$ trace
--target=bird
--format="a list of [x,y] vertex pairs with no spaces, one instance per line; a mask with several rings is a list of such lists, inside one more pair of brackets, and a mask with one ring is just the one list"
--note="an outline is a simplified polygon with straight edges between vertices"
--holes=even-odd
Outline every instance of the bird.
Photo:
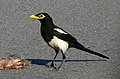
[[[67,50],[70,48],[75,48],[89,53],[99,56],[103,58],[109,59],[110,58],[104,55],[99,53],[87,48],[83,45],[79,43],[77,39],[67,32],[61,28],[57,26],[53,23],[53,20],[51,16],[47,13],[41,12],[41,13],[30,15],[29,18],[37,20],[41,22],[41,26],[40,31],[41,31],[41,35],[45,41],[48,45],[49,46],[54,49],[55,53],[56,53],[52,62],[50,66],[50,67],[54,69],[59,70],[65,61],[66,57],[66,55],[65,55]],[[57,67],[56,68],[54,63],[57,56],[60,51],[62,54],[62,60],[61,64]]]

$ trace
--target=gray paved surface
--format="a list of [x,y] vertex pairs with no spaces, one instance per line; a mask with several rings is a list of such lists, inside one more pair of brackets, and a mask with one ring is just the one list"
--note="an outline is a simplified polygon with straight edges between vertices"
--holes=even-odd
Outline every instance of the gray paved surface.
[[[32,64],[28,67],[24,69],[18,70],[8,70],[0,71],[0,79],[120,79],[120,24],[120,1],[118,0],[0,0],[0,57],[6,57],[4,56],[14,55],[22,57],[28,59],[32,59]],[[46,12],[50,14],[53,18],[55,24],[71,33],[73,35],[83,44],[87,47],[89,47],[94,50],[98,51],[110,57],[110,60],[104,61],[101,60],[105,60],[97,56],[91,55],[79,50],[75,49],[71,49],[67,51],[67,60],[63,67],[62,67],[60,71],[55,72],[46,67],[46,65],[49,65],[52,58],[53,58],[54,52],[50,47],[48,47],[46,43],[45,43],[40,35],[39,29],[40,23],[37,21],[29,19],[28,16],[35,13],[39,13],[37,12]],[[59,64],[60,62],[58,61],[61,57],[61,55],[59,55],[57,60],[56,63]]]

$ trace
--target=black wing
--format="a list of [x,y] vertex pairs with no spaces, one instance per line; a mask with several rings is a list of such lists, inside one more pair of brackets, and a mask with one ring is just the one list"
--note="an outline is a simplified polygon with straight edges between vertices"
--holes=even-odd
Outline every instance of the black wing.
[[69,34],[65,31],[63,29],[59,28],[60,29],[66,33],[68,34],[61,33],[57,32],[59,31],[53,30],[53,35],[59,38],[60,39],[65,41],[69,43],[71,47],[76,44],[78,44],[78,43],[77,39],[73,37],[73,36]]

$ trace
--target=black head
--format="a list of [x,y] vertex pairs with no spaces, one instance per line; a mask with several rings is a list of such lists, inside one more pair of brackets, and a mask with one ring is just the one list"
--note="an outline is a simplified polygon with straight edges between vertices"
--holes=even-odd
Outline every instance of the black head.
[[38,20],[42,22],[42,21],[51,20],[53,19],[46,13],[39,13],[34,15],[29,16],[30,18]]

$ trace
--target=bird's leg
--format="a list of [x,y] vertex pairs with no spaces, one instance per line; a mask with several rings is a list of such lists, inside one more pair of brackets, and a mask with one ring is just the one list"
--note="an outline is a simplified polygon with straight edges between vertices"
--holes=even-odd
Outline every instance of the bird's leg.
[[51,68],[52,66],[55,70],[57,68],[54,66],[54,62],[59,52],[59,50],[55,50],[56,53],[54,58],[50,66]]
[[59,70],[65,61],[66,57],[64,53],[62,53],[62,57],[63,59],[59,67],[58,66],[58,70]]
[[52,66],[55,70],[57,68],[54,66],[54,62],[58,54],[59,53],[56,53],[54,58],[50,66],[51,68]]

